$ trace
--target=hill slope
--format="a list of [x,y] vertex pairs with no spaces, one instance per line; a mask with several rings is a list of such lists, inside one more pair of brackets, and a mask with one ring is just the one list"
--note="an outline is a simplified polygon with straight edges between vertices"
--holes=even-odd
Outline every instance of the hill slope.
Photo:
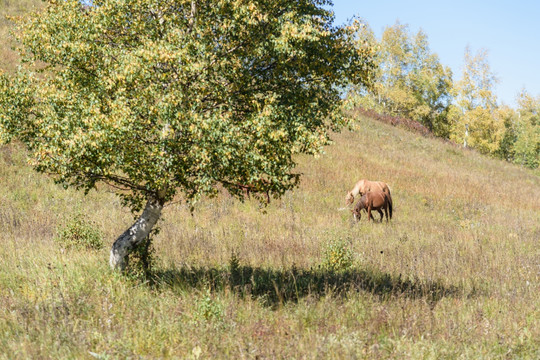
[[[279,358],[423,358],[498,358],[511,357],[538,358],[540,346],[540,247],[540,180],[536,173],[360,116],[356,131],[333,135],[335,142],[321,158],[299,157],[299,171],[304,174],[300,188],[275,201],[263,213],[254,202],[239,203],[226,195],[201,201],[192,215],[182,202],[166,207],[160,233],[155,239],[156,263],[153,286],[136,277],[126,278],[110,272],[107,266],[108,249],[115,237],[130,223],[132,217],[106,189],[84,196],[70,190],[64,190],[25,166],[23,151],[14,145],[0,148],[0,260],[0,358],[85,358],[92,352],[104,357]],[[391,187],[395,205],[394,218],[389,224],[352,223],[349,211],[339,211],[346,193],[359,178],[385,180]],[[58,228],[80,213],[105,234],[106,246],[101,250],[64,250],[53,240]]]
[[12,29],[13,24],[8,17],[9,16],[15,17],[23,15],[35,8],[42,6],[42,2],[39,0],[0,0],[0,69],[7,71],[13,71],[16,69],[19,60],[16,52],[11,49],[16,44],[14,44],[9,34]]

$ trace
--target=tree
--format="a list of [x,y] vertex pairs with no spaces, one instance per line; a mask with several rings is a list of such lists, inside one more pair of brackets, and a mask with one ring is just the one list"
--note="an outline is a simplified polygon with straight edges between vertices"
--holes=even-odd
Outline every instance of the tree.
[[370,50],[354,48],[351,28],[332,26],[333,17],[326,0],[287,1],[283,0],[177,0],[165,1],[143,0],[93,0],[89,7],[75,0],[49,0],[45,8],[18,22],[16,33],[26,65],[15,77],[2,76],[0,82],[0,133],[6,141],[16,138],[26,145],[36,170],[50,174],[61,184],[88,191],[101,182],[110,185],[133,211],[143,211],[134,224],[116,240],[111,250],[110,263],[113,268],[124,269],[129,253],[144,240],[160,217],[163,206],[179,192],[191,203],[204,194],[217,194],[217,184],[241,200],[250,193],[262,201],[277,197],[298,184],[299,174],[294,173],[294,153],[317,154],[328,141],[327,129],[342,125],[340,88],[349,83],[365,83],[373,68]]
[[473,56],[468,46],[465,52],[465,63],[462,78],[454,86],[456,110],[452,111],[453,119],[452,139],[458,143],[464,143],[467,126],[469,135],[467,141],[468,145],[485,154],[495,154],[498,150],[505,133],[504,121],[502,120],[504,113],[500,113],[494,88],[498,80],[491,71],[487,57],[487,51],[482,49]]
[[[447,113],[451,102],[452,74],[450,69],[440,64],[438,56],[430,51],[427,35],[421,30],[414,35],[410,33],[409,26],[397,23],[385,29],[378,47],[377,60],[378,66],[372,87],[367,91],[363,89],[357,89],[358,103],[363,106],[375,109],[386,114],[410,118],[420,122],[439,136],[449,137],[449,127]],[[373,32],[365,29],[359,36],[359,43],[375,42]]]
[[503,105],[497,109],[498,117],[503,121],[504,127],[504,135],[503,135],[498,148],[495,154],[498,157],[510,162],[515,162],[515,152],[514,147],[517,137],[516,135],[517,131],[517,124],[519,117],[518,113],[513,109],[505,105]]
[[448,113],[452,98],[451,91],[453,85],[452,78],[452,73],[449,67],[442,65],[439,60],[438,55],[430,52],[430,50],[427,36],[423,31],[419,31],[413,39],[413,68],[408,74],[410,86],[417,103],[409,111],[410,117],[419,121],[431,130],[438,136],[445,137],[449,137],[449,128]]
[[518,163],[531,168],[537,168],[540,164],[540,96],[534,97],[529,94],[524,90],[518,97],[518,112],[519,116],[515,126],[514,158],[514,162]]

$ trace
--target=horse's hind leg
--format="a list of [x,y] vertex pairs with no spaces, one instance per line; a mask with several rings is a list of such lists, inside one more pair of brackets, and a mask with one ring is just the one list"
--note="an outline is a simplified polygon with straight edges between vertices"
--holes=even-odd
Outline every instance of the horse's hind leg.
[[379,209],[377,209],[377,210],[380,215],[380,221],[382,224],[383,218],[383,212]]

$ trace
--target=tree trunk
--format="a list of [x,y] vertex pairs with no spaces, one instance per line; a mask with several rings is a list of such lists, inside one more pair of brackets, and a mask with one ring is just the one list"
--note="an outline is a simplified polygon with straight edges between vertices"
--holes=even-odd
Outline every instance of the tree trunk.
[[148,235],[160,217],[163,206],[162,201],[151,197],[148,201],[142,214],[130,228],[117,238],[112,247],[110,254],[110,264],[111,268],[119,270],[124,270],[127,265],[128,256]]

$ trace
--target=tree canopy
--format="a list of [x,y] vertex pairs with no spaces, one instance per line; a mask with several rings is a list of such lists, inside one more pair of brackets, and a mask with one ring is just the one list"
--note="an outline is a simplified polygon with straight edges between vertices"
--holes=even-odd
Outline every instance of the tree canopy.
[[294,153],[318,153],[327,142],[326,127],[339,123],[340,88],[350,82],[365,83],[372,69],[371,48],[354,48],[349,40],[351,32],[346,28],[332,27],[332,13],[324,8],[329,1],[208,1],[96,0],[86,7],[76,0],[60,1],[50,0],[46,8],[19,22],[17,32],[26,65],[18,79],[3,78],[3,104],[9,111],[3,113],[1,124],[5,139],[14,136],[28,145],[37,170],[55,175],[60,183],[89,190],[100,180],[127,191],[122,193],[127,203],[138,208],[151,192],[169,201],[179,189],[193,199],[202,193],[213,193],[217,182],[239,197],[247,191],[280,194],[296,184],[298,176],[292,173]]

